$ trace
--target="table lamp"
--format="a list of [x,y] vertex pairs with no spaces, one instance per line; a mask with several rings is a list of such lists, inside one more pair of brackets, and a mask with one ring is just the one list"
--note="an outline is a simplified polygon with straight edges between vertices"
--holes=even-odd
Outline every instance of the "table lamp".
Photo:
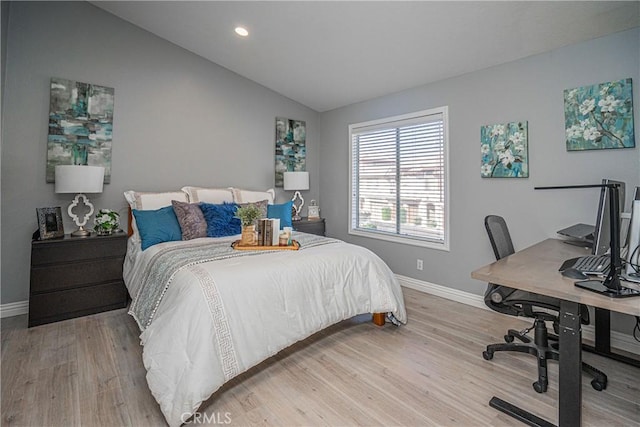
[[[105,167],[80,165],[64,165],[55,167],[55,193],[75,193],[77,194],[68,208],[68,213],[78,228],[70,236],[79,237],[85,237],[90,235],[90,231],[84,229],[84,227],[94,211],[94,207],[84,193],[102,193]],[[89,212],[85,214],[82,220],[77,215],[73,213],[73,208],[79,205],[80,199],[83,199],[83,204],[89,208]]]
[[[294,195],[292,199],[293,203],[293,207],[295,211],[295,214],[291,220],[297,221],[301,220],[300,213],[304,204],[304,200],[299,190],[309,190],[309,172],[284,172],[284,191],[295,191]],[[296,207],[296,199],[300,198],[300,204]]]

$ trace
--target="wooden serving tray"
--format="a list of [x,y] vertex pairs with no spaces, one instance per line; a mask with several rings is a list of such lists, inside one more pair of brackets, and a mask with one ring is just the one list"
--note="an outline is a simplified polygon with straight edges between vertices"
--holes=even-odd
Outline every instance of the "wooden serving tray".
[[232,242],[231,247],[236,250],[257,250],[255,251],[262,250],[299,250],[300,246],[299,242],[295,240],[292,241],[292,245],[286,246],[240,246],[240,240]]

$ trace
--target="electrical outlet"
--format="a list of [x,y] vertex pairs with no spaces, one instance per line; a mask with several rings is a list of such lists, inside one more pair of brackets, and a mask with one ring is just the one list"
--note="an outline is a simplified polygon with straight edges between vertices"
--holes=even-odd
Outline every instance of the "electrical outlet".
[[417,270],[418,270],[422,271],[423,269],[423,260],[421,259],[417,259]]

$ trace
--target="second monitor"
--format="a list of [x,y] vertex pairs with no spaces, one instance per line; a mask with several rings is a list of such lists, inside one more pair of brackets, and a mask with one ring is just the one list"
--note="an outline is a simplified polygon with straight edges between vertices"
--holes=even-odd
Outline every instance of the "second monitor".
[[[611,227],[610,221],[611,215],[609,205],[610,191],[603,187],[601,189],[595,228],[593,235],[593,244],[592,253],[595,255],[603,255],[609,250],[611,237],[610,231]],[[619,204],[618,211],[613,214],[619,218],[624,210],[625,200],[625,183],[619,181],[608,179],[603,179],[601,184],[618,184]]]

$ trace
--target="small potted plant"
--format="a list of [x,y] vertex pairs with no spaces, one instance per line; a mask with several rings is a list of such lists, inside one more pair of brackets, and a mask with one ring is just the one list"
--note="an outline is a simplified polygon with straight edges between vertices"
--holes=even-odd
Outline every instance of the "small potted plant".
[[107,209],[100,209],[96,215],[94,220],[96,233],[99,235],[109,235],[118,229],[119,225],[119,214],[113,210]]
[[255,205],[249,204],[245,206],[238,207],[235,214],[235,217],[240,219],[242,228],[242,235],[240,245],[247,246],[255,246],[257,243],[257,235],[255,227],[255,222],[262,214],[260,209]]

